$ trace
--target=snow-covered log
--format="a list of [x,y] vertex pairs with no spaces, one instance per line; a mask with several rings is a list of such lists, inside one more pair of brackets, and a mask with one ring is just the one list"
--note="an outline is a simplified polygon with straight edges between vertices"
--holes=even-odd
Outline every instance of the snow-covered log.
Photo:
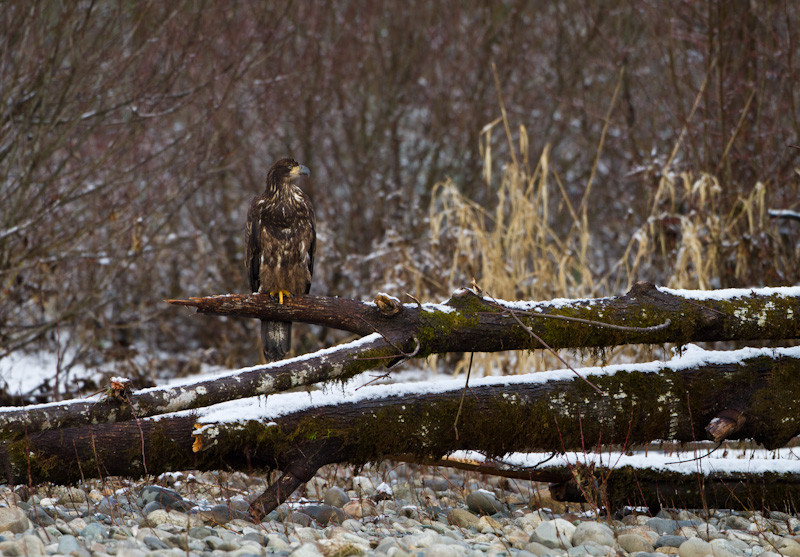
[[788,287],[705,291],[673,290],[640,281],[625,296],[594,299],[566,299],[537,302],[507,302],[465,289],[455,292],[449,300],[440,304],[401,303],[395,298],[380,294],[375,302],[313,296],[298,296],[280,304],[265,294],[229,295],[168,301],[173,304],[195,307],[198,313],[311,323],[345,330],[364,335],[377,332],[410,352],[416,338],[419,342],[418,357],[447,352],[485,352],[544,348],[543,343],[553,348],[573,348],[615,346],[623,344],[651,344],[800,338],[800,287]]
[[397,350],[378,335],[374,334],[358,340],[308,355],[244,369],[201,380],[188,380],[179,384],[131,391],[127,385],[117,389],[113,384],[101,399],[74,400],[17,407],[0,408],[0,437],[8,439],[43,430],[117,422],[203,407],[226,401],[281,392],[300,386],[306,386],[330,380],[342,380],[390,361],[398,354]]
[[[457,450],[478,450],[493,456],[515,452],[588,450],[598,446],[632,447],[661,439],[687,442],[704,438],[704,427],[721,412],[732,407],[747,417],[735,436],[755,439],[769,447],[781,446],[800,432],[800,366],[800,348],[746,349],[729,352],[712,352],[689,346],[682,356],[668,361],[580,369],[580,379],[570,371],[552,371],[519,376],[491,377],[471,381],[465,394],[463,380],[361,387],[333,386],[324,391],[291,393],[231,402],[163,418],[37,433],[16,441],[0,443],[0,470],[5,470],[9,482],[42,481],[67,482],[99,474],[132,476],[188,468],[280,469],[286,474],[262,500],[267,509],[288,495],[290,488],[310,479],[319,466],[335,462],[363,463],[383,460],[396,454],[411,455],[422,460],[436,459]],[[192,434],[195,438],[195,454],[190,449]]]
[[525,479],[526,475],[552,478],[549,491],[553,499],[616,509],[624,506],[635,507],[647,506],[654,515],[660,508],[765,509],[793,513],[800,494],[800,459],[795,448],[770,451],[732,444],[724,447],[710,441],[684,444],[666,443],[651,444],[646,450],[621,452],[617,450],[574,452],[556,455],[549,453],[513,453],[496,460],[475,452],[457,452],[440,461],[440,465],[485,471],[493,474]]

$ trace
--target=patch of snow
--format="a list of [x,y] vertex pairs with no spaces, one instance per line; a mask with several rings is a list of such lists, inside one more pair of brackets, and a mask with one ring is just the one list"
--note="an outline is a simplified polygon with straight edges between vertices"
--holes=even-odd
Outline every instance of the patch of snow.
[[[455,308],[452,307],[443,303],[436,304],[434,303],[424,303],[420,306],[422,310],[428,312],[433,313],[437,311],[443,313],[450,313],[456,311]],[[415,304],[405,304],[406,307],[412,307],[414,308],[419,307]]]
[[752,288],[735,288],[712,290],[698,290],[672,289],[659,286],[655,287],[661,292],[689,299],[700,300],[729,300],[737,298],[756,296],[770,296],[777,295],[785,297],[796,297],[800,296],[800,287],[774,287]]
[[[20,395],[24,396],[30,394],[41,386],[47,383],[54,385],[59,363],[57,354],[43,351],[31,353],[25,353],[21,351],[15,351],[0,360],[0,387],[12,396]],[[99,382],[99,374],[76,363],[67,370],[62,370],[59,378],[60,382],[60,390],[63,394],[68,381],[74,381],[82,379],[91,379]],[[68,362],[72,359],[69,354],[62,354],[62,362]]]
[[391,487],[386,482],[382,482],[377,486],[376,491],[378,493],[387,494],[391,496],[393,496],[393,491]]
[[[189,386],[212,379],[217,379],[225,377],[233,378],[244,373],[255,371],[265,371],[292,363],[302,362],[310,359],[338,352],[342,350],[351,350],[379,339],[381,338],[380,334],[374,333],[351,342],[337,345],[314,352],[302,355],[292,358],[231,371],[231,370],[216,371],[201,377],[196,376],[187,378],[178,379],[170,382],[170,387],[185,387]],[[138,393],[145,393],[164,388],[156,386],[136,391]]]
[[770,209],[766,212],[772,217],[786,217],[795,219],[800,221],[800,212],[795,211],[791,210],[781,209]]
[[[673,472],[684,474],[760,474],[765,472],[786,473],[797,473],[800,459],[796,449],[787,448],[770,451],[763,449],[727,449],[728,456],[721,450],[712,451],[718,444],[709,442],[701,449],[673,451],[668,454],[652,449],[647,452],[637,451],[630,455],[618,451],[590,452],[571,452],[554,456],[550,453],[512,453],[502,458],[502,462],[509,466],[542,470],[577,464],[590,465],[594,464],[614,468],[628,466],[640,469],[648,468],[662,472]],[[449,456],[454,459],[481,462],[490,460],[480,453],[472,451],[458,451]]]
[[533,300],[527,301],[511,301],[484,296],[483,299],[489,302],[495,303],[507,308],[522,311],[533,311],[542,312],[542,308],[560,308],[580,304],[591,305],[598,302],[613,299],[609,297],[603,298],[577,298],[573,299],[565,298],[557,298],[545,301],[537,301]]

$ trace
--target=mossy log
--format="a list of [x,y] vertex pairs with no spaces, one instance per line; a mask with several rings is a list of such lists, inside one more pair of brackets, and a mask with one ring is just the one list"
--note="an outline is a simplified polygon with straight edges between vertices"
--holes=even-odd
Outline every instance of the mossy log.
[[662,470],[624,466],[605,468],[590,468],[579,466],[572,469],[573,478],[565,482],[550,485],[550,494],[554,500],[581,503],[590,502],[598,506],[618,509],[624,506],[640,507],[645,506],[654,514],[663,507],[684,509],[693,508],[782,511],[794,514],[800,501],[800,473],[755,472],[745,473],[733,473],[715,472],[708,474],[666,472]]
[[[782,446],[800,431],[800,359],[764,350],[760,355],[734,363],[709,359],[702,366],[677,369],[674,363],[638,371],[635,365],[593,370],[584,376],[605,394],[599,394],[588,382],[562,372],[543,372],[497,384],[497,380],[474,381],[466,394],[455,384],[448,388],[414,393],[408,385],[402,396],[392,395],[393,386],[374,388],[378,396],[360,394],[358,401],[306,407],[284,415],[271,415],[270,404],[263,405],[262,418],[232,423],[217,422],[231,410],[225,408],[204,410],[192,415],[42,432],[0,444],[0,466],[9,482],[74,482],[84,476],[113,475],[136,476],[183,469],[236,469],[250,471],[272,467],[286,472],[270,501],[279,502],[288,495],[287,486],[298,485],[312,476],[318,467],[333,462],[363,463],[380,461],[402,453],[426,462],[458,450],[477,450],[497,457],[511,452],[580,450],[584,447],[617,445],[627,447],[662,439],[688,442],[703,437],[704,427],[725,408],[738,408],[747,418],[736,434],[738,438],[753,438],[768,447]],[[199,439],[192,453],[191,435]]]
[[363,335],[376,332],[411,351],[414,337],[420,342],[416,357],[449,352],[488,352],[545,348],[542,342],[554,349],[615,346],[625,344],[652,344],[742,340],[800,339],[800,299],[795,288],[742,289],[725,299],[700,299],[709,292],[696,291],[697,297],[685,297],[640,281],[624,296],[593,299],[560,300],[556,302],[504,302],[463,288],[442,304],[401,304],[394,298],[380,294],[373,303],[347,299],[300,295],[280,304],[266,294],[230,295],[167,301],[171,304],[196,307],[197,313],[302,322],[341,329]]

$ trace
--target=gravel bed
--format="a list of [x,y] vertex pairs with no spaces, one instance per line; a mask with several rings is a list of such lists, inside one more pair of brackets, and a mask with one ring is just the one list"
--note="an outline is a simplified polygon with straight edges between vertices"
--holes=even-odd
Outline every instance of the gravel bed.
[[264,490],[264,478],[237,473],[207,472],[167,474],[150,483],[106,479],[77,487],[43,486],[36,488],[0,486],[0,554],[10,556],[65,555],[115,555],[121,557],[209,555],[273,555],[299,557],[344,557],[351,555],[458,557],[554,555],[559,556],[653,555],[676,554],[682,557],[723,556],[800,556],[800,521],[797,516],[775,511],[754,512],[663,510],[656,516],[634,513],[615,517],[597,516],[579,506],[568,507],[549,499],[546,488],[538,489],[532,484],[439,469],[401,465],[390,468],[385,465],[354,472],[351,468],[329,467],[305,486],[305,491],[258,523],[248,514],[248,499]]

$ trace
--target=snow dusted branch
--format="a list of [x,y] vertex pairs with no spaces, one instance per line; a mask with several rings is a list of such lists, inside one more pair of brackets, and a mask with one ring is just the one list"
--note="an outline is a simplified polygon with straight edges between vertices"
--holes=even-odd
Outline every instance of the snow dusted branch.
[[397,350],[378,335],[373,334],[356,341],[300,357],[244,369],[207,379],[190,381],[181,384],[126,392],[110,389],[102,399],[77,400],[16,407],[0,408],[0,437],[7,439],[36,431],[123,421],[203,407],[226,401],[281,392],[295,387],[315,384],[333,379],[342,380],[390,361],[398,355]]
[[792,287],[706,291],[671,290],[640,281],[625,296],[594,299],[557,300],[538,302],[508,302],[462,289],[455,292],[449,300],[440,304],[400,304],[399,300],[382,294],[373,302],[314,296],[299,296],[281,304],[264,294],[230,295],[167,301],[172,304],[195,307],[198,313],[303,322],[341,329],[361,335],[378,332],[394,342],[406,344],[416,337],[420,343],[418,357],[447,352],[485,352],[543,348],[542,342],[555,349],[642,344],[683,343],[705,341],[783,339],[800,338],[800,288]]
[[397,360],[445,352],[606,346],[617,344],[800,338],[800,288],[780,288],[702,292],[670,290],[639,282],[625,296],[590,300],[558,300],[546,302],[507,302],[460,289],[444,304],[402,304],[396,298],[380,293],[373,302],[306,296],[291,299],[280,305],[264,295],[222,296],[170,302],[196,307],[199,312],[266,319],[302,321],[341,328],[367,336],[358,341],[297,358],[177,386],[131,391],[120,381],[100,400],[87,400],[0,410],[0,467],[10,482],[41,481],[70,482],[82,474],[137,475],[186,468],[279,468],[284,474],[257,502],[267,512],[325,464],[336,462],[364,463],[402,454],[430,462],[456,450],[478,450],[490,455],[533,450],[560,451],[603,445],[629,446],[661,439],[685,442],[711,435],[714,439],[747,438],[777,448],[800,433],[800,349],[750,349],[712,354],[690,347],[679,360],[581,370],[577,379],[571,371],[483,379],[471,383],[466,397],[462,380],[425,386],[390,385],[347,392],[292,393],[266,399],[260,396],[355,374]]

